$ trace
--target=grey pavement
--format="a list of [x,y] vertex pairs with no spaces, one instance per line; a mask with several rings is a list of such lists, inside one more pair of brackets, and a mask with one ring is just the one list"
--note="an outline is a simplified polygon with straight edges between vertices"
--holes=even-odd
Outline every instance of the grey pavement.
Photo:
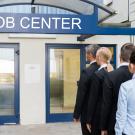
[[81,133],[80,124],[78,123],[53,123],[53,124],[37,125],[30,125],[26,126],[18,125],[8,125],[0,126],[0,135],[81,135]]

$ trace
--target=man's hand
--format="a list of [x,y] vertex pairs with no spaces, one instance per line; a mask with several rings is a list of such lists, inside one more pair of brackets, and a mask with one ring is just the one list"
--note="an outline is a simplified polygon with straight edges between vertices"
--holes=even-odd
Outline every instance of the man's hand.
[[75,118],[72,120],[75,122],[80,122],[80,120]]
[[101,135],[108,135],[108,134],[107,130],[102,130],[101,133]]
[[89,132],[91,133],[91,124],[88,124],[87,122],[86,126]]

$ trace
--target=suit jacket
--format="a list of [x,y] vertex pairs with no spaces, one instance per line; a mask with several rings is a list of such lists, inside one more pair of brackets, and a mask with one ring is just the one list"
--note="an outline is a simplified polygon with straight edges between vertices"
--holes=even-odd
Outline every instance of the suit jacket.
[[102,69],[96,72],[95,73],[92,78],[91,86],[90,88],[91,90],[89,96],[88,107],[87,122],[88,123],[90,123],[92,127],[93,130],[98,129],[100,129],[100,123],[101,113],[102,97],[103,90],[102,85],[104,81],[104,79],[107,74],[107,70],[104,68],[102,68]]
[[101,126],[102,130],[108,130],[109,132],[113,132],[114,134],[114,128],[116,121],[116,117],[117,105],[118,97],[120,86],[122,83],[132,78],[132,74],[129,72],[128,67],[129,66],[122,66],[120,67],[116,70],[109,73],[108,74],[107,78],[105,80],[103,87],[103,100],[101,116]]
[[91,79],[91,78],[93,74],[99,67],[96,62],[94,63],[93,63],[87,68],[83,70],[82,70],[79,82],[77,94],[75,108],[74,107],[74,112],[73,117],[77,119],[79,119],[81,116],[81,121],[84,122],[86,121],[87,106],[88,100],[89,91],[90,89],[89,90]]

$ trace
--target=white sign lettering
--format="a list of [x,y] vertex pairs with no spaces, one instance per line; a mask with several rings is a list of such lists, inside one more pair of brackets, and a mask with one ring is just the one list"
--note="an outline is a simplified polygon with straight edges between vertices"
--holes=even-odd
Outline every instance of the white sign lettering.
[[5,18],[0,16],[0,28],[2,28],[6,27],[7,29],[12,28],[16,27],[15,26],[15,22],[13,17],[7,17]]
[[0,28],[3,28],[5,25],[5,19],[2,17],[0,17]]
[[14,18],[12,17],[7,17],[6,20],[6,28],[14,28],[15,26]]
[[40,16],[21,16],[17,17],[11,16],[0,16],[0,29],[14,29],[15,32],[16,28],[18,31],[18,29],[24,31],[28,29],[29,30],[37,30],[35,29],[44,30],[71,30],[78,29],[78,30],[82,29],[81,24],[81,19],[76,17],[59,17],[51,16],[53,17],[46,16],[48,17],[44,16],[46,17]]
[[[23,29],[26,29],[30,27],[29,21],[31,20],[28,17],[23,17],[23,18],[21,18],[21,20],[20,20],[20,25]],[[24,23],[24,22],[26,22]],[[25,23],[27,23],[25,24]]]

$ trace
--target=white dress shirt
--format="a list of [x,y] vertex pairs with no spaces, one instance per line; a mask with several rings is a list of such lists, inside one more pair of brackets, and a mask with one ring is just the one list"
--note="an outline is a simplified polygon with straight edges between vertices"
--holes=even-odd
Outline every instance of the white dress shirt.
[[92,61],[91,60],[90,65],[96,62],[96,60]]
[[99,69],[98,70],[98,71],[102,69],[102,68],[106,68],[107,66],[107,64],[102,64],[104,65],[101,65]]
[[124,62],[122,63],[121,63],[119,67],[124,66],[129,66],[129,63],[128,62]]
[[116,116],[115,134],[116,133],[115,135],[122,135],[122,133],[126,134],[127,135],[135,135],[135,75],[134,73],[132,80],[130,80],[126,82],[121,85],[119,95],[118,102],[118,106]]

